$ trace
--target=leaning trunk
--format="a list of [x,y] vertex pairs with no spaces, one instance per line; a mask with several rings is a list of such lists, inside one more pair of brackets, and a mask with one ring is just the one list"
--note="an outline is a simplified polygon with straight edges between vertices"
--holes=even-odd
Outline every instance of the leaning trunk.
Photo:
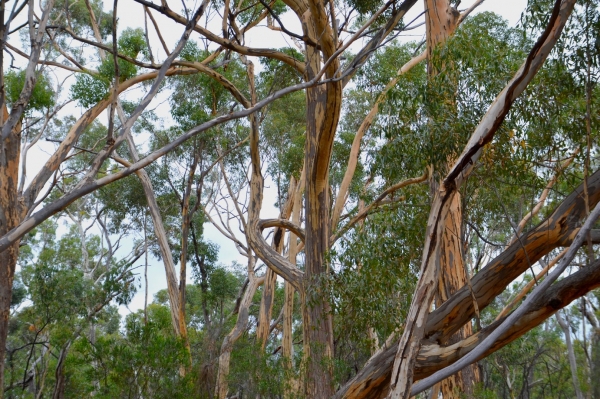
[[[150,177],[144,169],[140,169],[136,174],[140,181],[145,195],[152,220],[159,248],[165,269],[169,299],[172,323],[175,332],[178,337],[187,336],[187,332],[185,323],[180,323],[179,311],[180,305],[178,293],[178,283],[175,266],[167,236],[162,219]],[[129,134],[127,140],[128,148],[134,162],[139,161],[139,156],[132,139]],[[119,106],[118,106],[119,116],[122,122],[126,119]],[[180,330],[183,326],[184,330]]]

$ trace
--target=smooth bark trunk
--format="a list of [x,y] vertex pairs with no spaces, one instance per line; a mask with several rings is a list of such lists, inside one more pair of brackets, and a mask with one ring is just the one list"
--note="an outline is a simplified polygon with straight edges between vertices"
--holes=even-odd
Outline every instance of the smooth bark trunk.
[[565,336],[565,342],[567,347],[567,351],[571,374],[573,384],[577,399],[584,399],[579,380],[577,368],[577,363],[571,337],[570,327],[568,323],[568,318],[565,320],[562,316],[560,311],[555,314],[557,321],[563,332]]
[[229,374],[231,354],[235,343],[247,328],[249,316],[249,309],[253,298],[258,288],[264,282],[264,277],[258,278],[254,276],[254,259],[250,253],[248,263],[249,283],[243,295],[239,308],[236,324],[223,341],[221,348],[221,353],[218,360],[218,372],[215,390],[215,397],[219,399],[226,399],[229,388],[227,378]]

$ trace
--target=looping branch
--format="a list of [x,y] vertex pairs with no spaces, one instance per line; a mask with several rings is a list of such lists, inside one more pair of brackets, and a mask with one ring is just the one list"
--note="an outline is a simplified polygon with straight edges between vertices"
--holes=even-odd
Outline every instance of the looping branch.
[[[248,240],[252,248],[260,259],[272,270],[291,284],[300,293],[304,292],[303,283],[304,273],[288,260],[281,255],[270,246],[265,240],[261,233],[263,228],[270,227],[274,225],[268,226],[273,220],[264,220],[251,223],[248,227]],[[289,221],[294,229],[300,230],[294,234],[303,232]],[[278,223],[280,219],[275,219]]]
[[303,229],[290,221],[285,219],[261,219],[258,223],[258,227],[261,231],[267,228],[274,227],[278,227],[286,229],[290,231],[300,238],[303,243],[305,240],[305,233]]

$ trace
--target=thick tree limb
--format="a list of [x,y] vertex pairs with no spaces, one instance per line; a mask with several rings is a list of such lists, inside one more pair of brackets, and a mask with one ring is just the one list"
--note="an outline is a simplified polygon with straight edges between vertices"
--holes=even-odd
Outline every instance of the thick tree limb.
[[[600,287],[600,259],[592,264],[565,278],[554,284],[539,298],[533,303],[532,308],[507,330],[478,360],[486,357],[500,349],[542,323],[557,311],[594,289]],[[382,398],[388,393],[390,376],[396,345],[390,347],[376,355],[356,376],[342,387],[335,395],[335,399]],[[425,343],[421,346],[415,367],[414,380],[425,378],[440,369],[454,363],[478,346],[480,342],[498,327],[505,319],[494,322],[470,337],[447,347]]]
[[587,234],[600,215],[600,204],[596,204],[595,208],[590,214],[585,223],[577,234],[573,243],[553,272],[546,277],[534,290],[517,309],[506,318],[500,326],[487,337],[470,353],[456,363],[413,385],[411,393],[415,395],[430,387],[437,382],[453,374],[459,370],[473,362],[488,349],[492,347],[496,340],[525,314],[530,311],[534,303],[551,285],[562,273],[571,262],[586,238]]
[[568,249],[564,249],[541,270],[537,275],[533,276],[532,280],[527,283],[521,290],[503,309],[494,320],[499,320],[507,316],[513,309],[529,292],[536,283],[542,279],[557,262],[566,254]]
[[[513,244],[490,262],[478,273],[471,280],[474,294],[476,298],[479,309],[483,309],[513,281],[529,267],[527,256],[531,262],[536,262],[552,250],[559,246],[563,246],[562,242],[572,242],[572,238],[578,231],[580,221],[586,216],[583,183],[567,196],[549,217],[527,233],[521,237],[521,243],[517,242]],[[442,342],[450,336],[475,315],[470,290],[464,286],[445,303],[430,314],[427,321],[425,338],[430,341]],[[589,177],[588,182],[589,204],[594,207],[600,200],[600,170]]]

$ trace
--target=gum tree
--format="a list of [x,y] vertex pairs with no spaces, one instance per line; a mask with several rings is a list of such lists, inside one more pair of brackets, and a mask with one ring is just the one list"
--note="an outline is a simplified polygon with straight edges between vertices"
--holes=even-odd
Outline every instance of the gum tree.
[[[593,257],[588,266],[550,286],[557,276],[553,271],[517,309],[474,333],[469,324],[512,281],[557,247],[570,247],[555,269],[564,270],[585,240],[593,251],[592,225],[599,210],[600,177],[589,161],[582,178],[566,186],[574,190],[543,210],[547,219],[534,221],[548,194],[526,212],[509,237],[503,237],[503,249],[478,259],[489,263],[471,276],[463,262],[470,256],[463,213],[478,196],[487,199],[484,191],[469,191],[471,179],[512,158],[501,153],[505,137],[514,138],[515,130],[506,130],[511,122],[523,129],[536,125],[534,119],[516,119],[527,103],[557,98],[554,92],[543,98],[526,89],[564,54],[571,54],[560,40],[576,2],[572,0],[530,2],[528,13],[533,38],[525,43],[527,50],[499,85],[497,80],[460,87],[463,76],[446,73],[457,65],[472,73],[474,61],[444,58],[454,49],[451,38],[479,1],[460,11],[450,1],[425,1],[426,51],[409,59],[375,96],[351,141],[337,142],[349,83],[380,48],[388,46],[391,37],[407,28],[403,19],[417,0],[377,2],[353,0],[345,2],[299,0],[245,2],[204,2],[195,9],[178,12],[174,3],[134,0],[147,18],[144,34],[119,36],[116,24],[119,6],[115,0],[112,11],[106,15],[96,3],[76,2],[66,8],[47,1],[39,11],[30,0],[18,5],[6,17],[6,4],[2,1],[3,68],[6,54],[16,54],[27,59],[22,79],[1,73],[2,139],[0,182],[0,252],[3,277],[0,281],[0,360],[4,355],[13,281],[21,237],[85,195],[135,173],[142,180],[166,267],[173,329],[185,338],[184,301],[185,272],[177,280],[160,212],[151,200],[155,195],[143,169],[173,151],[193,151],[183,158],[192,160],[185,192],[190,194],[199,157],[197,145],[207,139],[210,129],[227,129],[235,119],[247,135],[248,167],[238,191],[247,190],[247,209],[237,208],[247,246],[249,278],[255,291],[260,281],[254,278],[254,254],[270,269],[266,276],[271,288],[277,274],[286,282],[288,293],[298,291],[302,309],[302,388],[296,393],[308,397],[409,397],[440,382],[530,330],[564,306],[598,286],[600,269]],[[332,261],[336,241],[363,225],[373,213],[399,202],[397,191],[424,193],[413,186],[429,181],[424,242],[419,247],[418,278],[404,319],[354,376],[335,393],[333,358],[336,349],[332,303],[336,296],[328,282],[339,273]],[[438,151],[442,159],[427,160],[416,174],[392,181],[377,173],[352,182],[365,162],[363,138],[372,138],[372,153],[388,151],[368,132],[382,122],[376,118],[392,87],[403,85],[404,75],[427,59],[428,84],[446,89],[446,102],[428,101],[386,144],[410,138],[414,149],[441,138],[433,133],[444,131],[451,152]],[[86,112],[73,122],[42,169],[26,183],[19,166],[27,106],[35,104],[35,88],[43,86],[44,71],[57,68],[76,74],[72,98],[87,92]],[[277,100],[300,93],[306,105],[301,175],[283,176],[290,186],[280,219],[261,219],[265,189],[265,108]],[[169,76],[197,74],[223,92],[228,103],[204,112],[201,104],[191,102],[176,112],[188,124],[146,154],[138,155],[131,131]],[[54,183],[87,127],[106,110],[109,118],[105,137],[83,149],[91,155],[72,177],[73,183],[60,193]],[[258,89],[252,56],[289,68],[297,76],[274,90]],[[272,32],[281,32],[298,50],[249,47],[246,40],[265,21]],[[128,88],[143,87],[144,82],[152,83],[129,113],[122,113],[121,97]],[[182,198],[182,248],[189,242],[184,237],[194,221],[184,213],[192,204],[188,194]],[[181,37],[175,45],[167,43],[159,27],[168,21],[178,27]],[[183,51],[191,34],[203,42],[206,50],[192,59]],[[153,27],[163,52],[162,62],[152,50],[148,28]],[[89,64],[74,42],[99,53],[101,60]],[[561,158],[575,157],[576,141],[562,140]],[[30,34],[24,45],[13,44],[11,35],[22,28]],[[238,62],[243,66],[241,75],[231,79],[224,71]],[[284,331],[288,357],[291,324],[289,306]],[[263,328],[271,321],[269,302],[265,293]],[[284,24],[284,17],[295,18],[301,29],[295,32]],[[273,227],[279,240],[269,246],[265,234]],[[453,115],[456,123],[437,129],[447,115]],[[19,96],[7,83],[10,78],[22,85]],[[442,384],[446,395],[463,382]],[[15,17],[27,12],[27,22],[16,27]],[[281,246],[283,232],[289,231],[288,250]],[[356,186],[365,193],[374,186],[379,192],[359,197]],[[560,135],[572,115],[562,115]],[[55,113],[46,111],[42,120],[55,121]],[[484,223],[484,235],[493,236],[494,228]],[[396,169],[398,164],[381,158],[377,161]],[[303,251],[302,268],[296,264],[298,251]],[[227,387],[216,390],[219,397],[227,396]],[[26,148],[36,137],[25,135]],[[44,200],[46,184],[53,195]],[[221,163],[224,180],[230,171]],[[390,267],[397,267],[393,259],[383,262]],[[228,237],[244,245],[233,233]],[[127,144],[127,155],[118,151]],[[188,252],[182,249],[181,265]],[[588,139],[588,154],[594,147]]]

